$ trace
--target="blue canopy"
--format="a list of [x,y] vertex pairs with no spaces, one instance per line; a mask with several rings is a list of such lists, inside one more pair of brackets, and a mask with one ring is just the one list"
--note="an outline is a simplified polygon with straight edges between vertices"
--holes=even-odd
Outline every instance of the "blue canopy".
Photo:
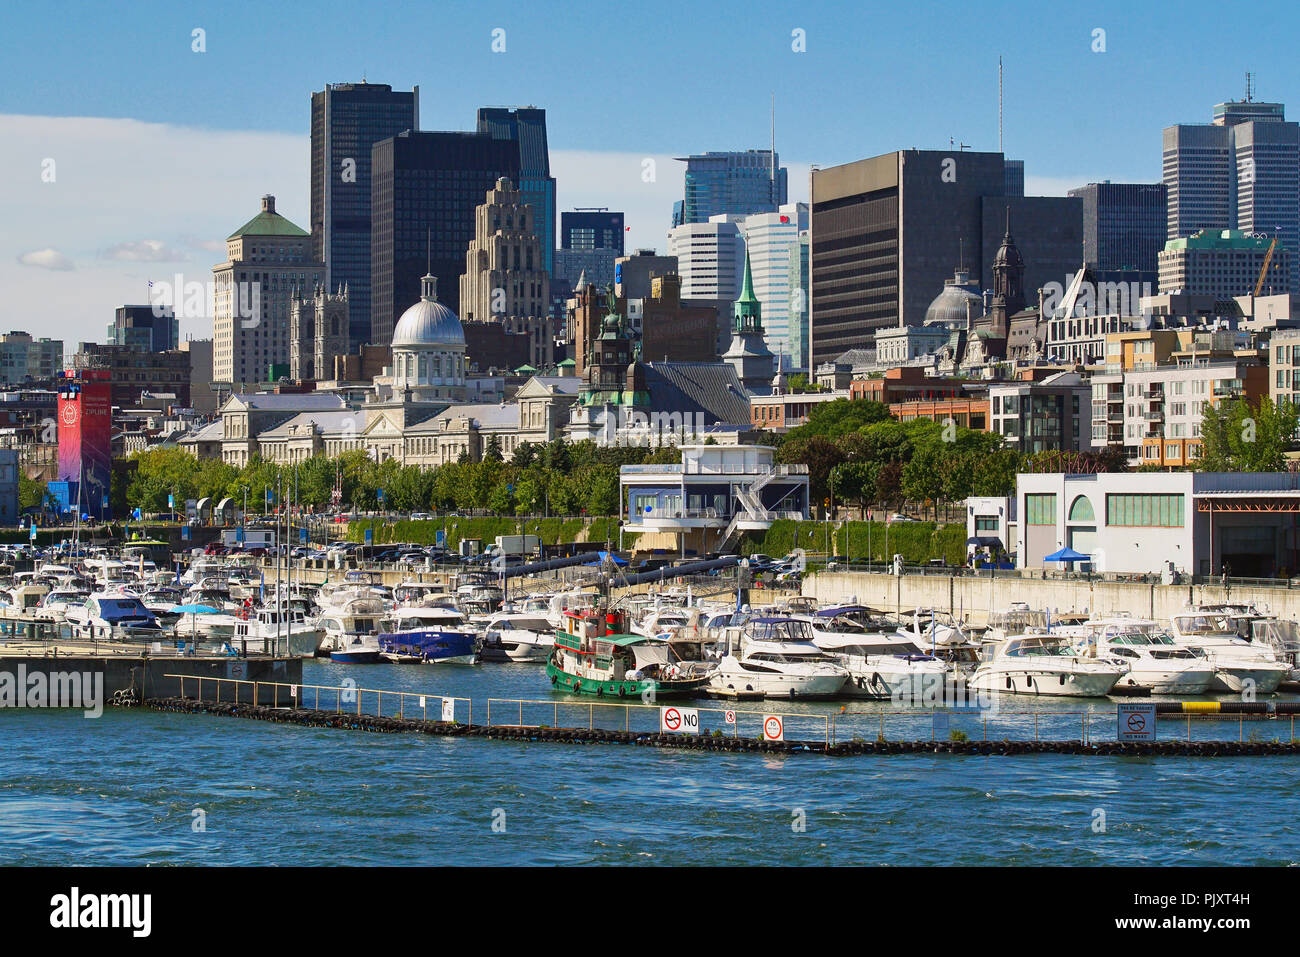
[[1044,562],[1067,562],[1086,561],[1090,560],[1090,555],[1078,552],[1069,547],[1065,547],[1055,552],[1044,557]]
[[170,609],[170,613],[177,614],[219,614],[220,610],[209,606],[198,604],[182,604],[174,606]]

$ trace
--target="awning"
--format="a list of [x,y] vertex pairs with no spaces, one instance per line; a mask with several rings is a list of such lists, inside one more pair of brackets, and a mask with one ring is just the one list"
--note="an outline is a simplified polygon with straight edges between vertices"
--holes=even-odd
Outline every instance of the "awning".
[[1091,556],[1087,554],[1081,553],[1067,546],[1059,550],[1044,557],[1044,562],[1066,562],[1089,561]]
[[669,663],[668,644],[639,644],[632,647],[635,658],[636,668],[640,669],[652,664],[664,665]]

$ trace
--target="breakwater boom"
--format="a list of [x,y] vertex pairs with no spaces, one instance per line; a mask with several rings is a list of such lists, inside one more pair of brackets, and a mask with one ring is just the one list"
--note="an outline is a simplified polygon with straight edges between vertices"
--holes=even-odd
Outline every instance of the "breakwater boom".
[[[701,733],[689,734],[632,726],[664,709],[655,705],[489,698],[477,724],[471,699],[404,692],[168,675],[182,686],[181,694],[144,699],[144,706],[155,711],[257,720],[303,727],[390,734],[401,733],[533,743],[654,747],[683,750],[821,755],[834,757],[934,754],[959,756],[1086,755],[1101,757],[1242,757],[1300,755],[1300,740],[1295,737],[1293,710],[1234,711],[1229,725],[1238,739],[1193,739],[1192,720],[1226,718],[1224,712],[1161,707],[1158,716],[1185,724],[1187,734],[1150,741],[1121,741],[1106,735],[1104,712],[1000,712],[996,719],[1015,723],[1015,736],[988,736],[990,717],[964,712],[849,712],[808,714],[722,709],[675,709],[699,715],[716,713],[725,724],[710,732],[702,721]],[[784,724],[799,720],[811,722],[822,733],[774,740],[762,733],[741,734],[742,717],[755,729],[763,729],[774,716]],[[945,729],[951,717],[964,717],[983,722],[984,736],[962,734],[948,738],[936,736],[934,719],[941,714]],[[930,737],[886,735],[886,720],[923,719]],[[1043,738],[1038,728],[1049,719],[1068,720],[1080,729],[1078,738]],[[1285,732],[1266,739],[1245,735],[1245,720],[1281,721]],[[587,725],[559,723],[561,709],[587,715]],[[551,711],[552,723],[531,723],[539,710]],[[874,729],[878,720],[880,731],[873,737],[862,734],[868,722]]]

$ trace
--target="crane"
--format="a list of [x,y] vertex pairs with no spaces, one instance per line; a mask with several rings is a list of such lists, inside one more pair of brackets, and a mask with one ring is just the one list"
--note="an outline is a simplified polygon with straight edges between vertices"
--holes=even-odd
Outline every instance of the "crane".
[[1271,241],[1263,261],[1262,265],[1254,292],[1254,297],[1259,297],[1271,260],[1272,256],[1277,245],[1277,239],[1275,235]]

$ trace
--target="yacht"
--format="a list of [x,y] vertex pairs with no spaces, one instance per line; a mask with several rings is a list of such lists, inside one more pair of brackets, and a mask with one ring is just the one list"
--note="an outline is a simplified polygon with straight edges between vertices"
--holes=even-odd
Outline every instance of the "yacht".
[[545,663],[555,643],[554,628],[548,619],[535,612],[498,613],[486,622],[484,637],[484,648],[498,648],[511,661]]
[[353,633],[344,635],[335,641],[329,652],[330,659],[335,662],[365,664],[379,663],[385,658],[378,638],[373,634],[361,634]]
[[888,630],[888,623],[874,629],[828,609],[822,613],[796,617],[809,623],[814,644],[848,670],[849,679],[844,689],[850,696],[875,699],[891,699],[920,702],[943,694],[950,671],[948,665],[940,659],[921,650],[913,641]]
[[80,587],[66,586],[60,585],[49,591],[41,600],[35,611],[35,618],[60,622],[66,619],[68,610],[73,607],[83,605],[91,594],[90,590]]
[[156,619],[136,596],[95,592],[88,597],[83,605],[69,605],[64,618],[72,628],[73,637],[92,638],[98,640],[119,640],[154,641],[164,634]]
[[848,681],[849,672],[813,643],[812,629],[806,621],[785,617],[758,617],[737,628],[727,628],[727,647],[710,678],[710,689],[724,693],[756,693],[768,697],[803,698],[827,698],[839,695]]
[[272,607],[259,609],[254,617],[240,618],[234,626],[231,642],[232,646],[251,652],[280,654],[292,657],[309,658],[315,656],[324,637],[324,629],[305,618],[301,611]]
[[438,606],[423,607],[417,606],[397,609],[380,622],[378,639],[384,659],[401,663],[474,663],[478,656],[478,639],[463,614],[455,609]]
[[1081,625],[1065,626],[1053,631],[1065,638],[1075,637],[1075,649],[1086,656],[1127,666],[1129,670],[1116,684],[1121,688],[1146,688],[1156,695],[1200,695],[1206,692],[1214,678],[1214,669],[1206,658],[1180,646],[1152,620],[1118,617],[1091,619]]
[[324,631],[321,647],[321,651],[329,653],[349,646],[355,637],[376,636],[380,619],[385,613],[382,601],[368,598],[356,598],[347,602],[341,607],[319,617],[316,622]]
[[1050,633],[1015,636],[986,645],[983,659],[968,680],[968,686],[973,690],[990,692],[1052,696],[1099,697],[1108,695],[1128,669],[1115,663],[1079,656],[1068,646],[1065,636]]
[[1171,617],[1173,639],[1176,643],[1206,656],[1215,669],[1215,675],[1210,687],[1211,692],[1238,694],[1253,688],[1254,693],[1267,694],[1275,692],[1290,669],[1289,665],[1279,660],[1271,648],[1245,640],[1239,635],[1231,618],[1220,610],[1195,606]]

